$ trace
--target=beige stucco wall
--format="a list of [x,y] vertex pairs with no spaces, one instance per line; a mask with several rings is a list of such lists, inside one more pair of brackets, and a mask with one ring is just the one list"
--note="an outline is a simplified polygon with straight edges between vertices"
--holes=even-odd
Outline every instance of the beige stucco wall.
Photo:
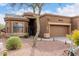
[[41,18],[40,19],[40,36],[43,37],[44,33],[47,33],[47,28],[48,24],[47,17],[43,17]]
[[[50,28],[49,27],[51,26],[48,24],[48,22],[51,22],[51,23],[60,23],[60,24],[63,24],[62,26],[64,26],[64,24],[71,24],[71,18],[70,17],[64,17],[64,16],[46,15],[41,17],[41,19],[40,19],[40,24],[41,26],[40,27],[41,27],[40,35],[43,37],[44,36],[44,33],[49,33],[50,32]],[[68,30],[69,30],[69,33],[71,29],[70,29],[71,28],[70,25],[69,25],[69,27],[68,27],[69,29]],[[68,26],[68,25],[67,26]],[[57,30],[58,30],[58,29]]]
[[[6,31],[8,35],[14,33],[13,30],[13,24],[18,23],[22,23],[24,25],[23,30],[22,34],[23,33],[24,33],[28,32],[28,19],[23,20],[25,19],[19,19],[15,18],[17,19],[11,18],[6,18],[5,23],[6,21]],[[20,32],[19,32],[20,34],[22,33]],[[25,34],[21,35],[23,36]],[[19,35],[18,32],[17,34]]]
[[[49,29],[50,25],[51,24],[48,24],[49,22],[54,23],[58,23],[56,24],[60,23],[59,24],[64,24],[62,26],[66,26],[68,28],[69,32],[75,29],[79,29],[79,17],[68,17],[56,15],[48,14],[44,14],[46,15],[42,15],[40,18],[40,36],[43,37],[44,37],[44,33],[49,33],[50,31],[50,27]],[[5,25],[9,27],[8,32],[12,32],[11,31],[12,27],[11,29],[12,24],[11,26],[12,21],[7,21],[9,22],[6,21],[7,24]],[[24,21],[26,22],[25,25],[25,33],[26,32],[29,30],[27,29],[26,28],[28,28],[28,22]],[[30,18],[32,17],[33,19],[33,15],[28,15],[30,16],[27,15],[22,16],[27,18],[31,17]],[[70,25],[66,25],[68,26],[64,25],[65,24],[72,24]],[[26,20],[29,21],[29,19]],[[9,19],[11,19],[10,17]],[[19,19],[18,18],[18,20],[19,20]],[[21,20],[21,22],[22,22],[22,21]],[[70,26],[71,26],[71,27],[70,28]],[[65,27],[63,27],[63,28],[64,28]]]
[[78,17],[73,17],[72,20],[72,30],[79,29],[79,17],[77,16]]

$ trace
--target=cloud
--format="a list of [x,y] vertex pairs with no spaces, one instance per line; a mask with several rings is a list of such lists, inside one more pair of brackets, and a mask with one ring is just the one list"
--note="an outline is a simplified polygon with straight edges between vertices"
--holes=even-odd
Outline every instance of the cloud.
[[6,6],[8,4],[6,3],[0,3],[0,6]]
[[52,13],[52,11],[46,10],[45,10],[41,12],[41,14],[50,13]]
[[26,11],[23,9],[21,9],[17,11],[14,13],[17,15],[21,15]]
[[67,16],[78,16],[79,14],[79,4],[77,3],[78,4],[66,5],[67,6],[60,8],[62,7],[57,8],[57,10],[56,14]]
[[22,15],[24,13],[28,12],[32,12],[32,8],[31,10],[30,8],[26,9],[23,8],[19,10],[14,12],[16,15]]
[[[29,8],[27,9],[21,8],[23,9],[21,9],[13,13],[17,15],[22,15],[24,13],[29,12],[33,12],[33,10]],[[40,12],[42,13],[40,14],[51,13],[53,12],[48,10],[44,10]],[[36,13],[37,13],[37,12],[36,11]]]
[[5,15],[1,14],[0,15],[0,22],[1,24],[5,24],[5,23],[4,19]]

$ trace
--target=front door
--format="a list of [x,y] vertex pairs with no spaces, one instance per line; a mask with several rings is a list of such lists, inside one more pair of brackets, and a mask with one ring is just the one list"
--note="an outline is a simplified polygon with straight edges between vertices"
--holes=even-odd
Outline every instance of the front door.
[[28,29],[28,31],[30,36],[34,36],[36,33],[36,25],[35,18],[30,18],[29,21],[28,26],[29,24]]

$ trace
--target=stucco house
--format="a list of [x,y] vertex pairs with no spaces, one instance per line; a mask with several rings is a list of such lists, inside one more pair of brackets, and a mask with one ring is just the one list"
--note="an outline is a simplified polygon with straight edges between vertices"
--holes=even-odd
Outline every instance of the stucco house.
[[[72,30],[77,29],[79,29],[79,17],[78,16],[72,17],[63,16],[50,14],[43,14],[45,15],[41,15],[40,18],[40,29],[41,27],[40,32],[39,36],[41,37],[44,37],[49,36],[47,37],[58,36],[65,36],[66,34],[70,34]],[[13,16],[9,15],[4,18],[6,23],[6,31],[8,35],[15,34],[22,36],[25,34],[23,33],[27,33],[25,32],[29,33],[29,36],[33,35],[32,36],[36,34],[36,24],[35,20],[36,20],[33,15],[34,14],[29,12],[27,13],[22,14],[24,15],[18,16]]]

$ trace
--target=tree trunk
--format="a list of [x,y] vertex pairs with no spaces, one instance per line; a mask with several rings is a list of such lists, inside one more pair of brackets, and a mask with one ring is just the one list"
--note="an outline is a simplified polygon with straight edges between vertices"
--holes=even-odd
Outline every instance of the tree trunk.
[[40,32],[40,20],[39,15],[37,15],[35,16],[36,20],[36,24],[37,26],[36,31],[36,35],[35,35],[32,43],[33,43],[31,52],[31,56],[34,56],[35,52],[35,49],[38,36]]
[[37,15],[35,16],[36,18],[36,23],[37,27],[36,30],[36,34],[34,38],[32,47],[35,47],[36,46],[36,42],[38,38],[38,36],[40,32],[40,18],[39,17],[41,16]]

